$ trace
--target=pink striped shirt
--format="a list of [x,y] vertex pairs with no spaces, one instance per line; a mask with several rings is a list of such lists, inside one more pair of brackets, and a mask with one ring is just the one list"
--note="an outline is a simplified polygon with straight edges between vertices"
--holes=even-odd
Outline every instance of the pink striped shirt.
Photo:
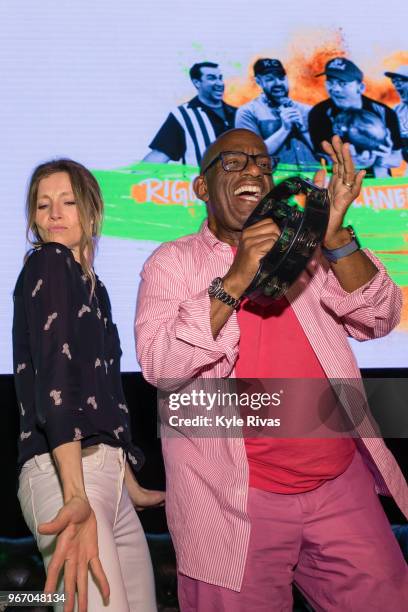
[[[238,356],[240,332],[235,311],[214,341],[210,325],[210,301],[207,290],[212,278],[223,277],[232,264],[233,256],[230,246],[217,239],[204,223],[200,232],[160,246],[146,262],[142,274],[135,325],[137,354],[145,379],[159,387],[160,380],[169,379],[234,377],[234,365]],[[179,571],[199,580],[239,591],[243,576],[250,533],[250,523],[246,511],[249,476],[244,439],[230,437],[194,438],[161,435],[167,481],[166,507],[169,527],[176,550]],[[346,293],[340,286],[325,259],[318,254],[286,295],[327,377],[360,380],[360,373],[347,339],[349,335],[361,341],[385,335],[398,324],[402,301],[400,289],[391,281],[382,265],[371,253],[367,253],[379,270],[372,281],[353,293]],[[408,516],[408,487],[394,458],[380,437],[375,437],[372,423],[366,418],[359,426],[359,449],[374,475],[378,492],[393,495],[401,510]]]

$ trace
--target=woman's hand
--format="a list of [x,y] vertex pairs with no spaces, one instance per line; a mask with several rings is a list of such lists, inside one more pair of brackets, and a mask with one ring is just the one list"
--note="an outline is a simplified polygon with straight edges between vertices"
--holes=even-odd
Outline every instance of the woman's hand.
[[147,508],[164,506],[165,500],[165,491],[148,490],[140,486],[128,464],[126,464],[125,471],[125,485],[128,491],[131,500],[136,510],[141,511]]
[[79,612],[86,612],[88,599],[88,570],[89,568],[100,590],[104,603],[108,601],[110,592],[108,582],[99,558],[96,517],[86,497],[76,495],[67,501],[52,521],[38,525],[38,532],[45,535],[57,535],[57,545],[47,569],[47,578],[44,591],[48,593],[55,592],[60,572],[64,567],[64,589],[67,599],[64,606],[64,612],[74,611],[75,593],[78,592],[78,606]]

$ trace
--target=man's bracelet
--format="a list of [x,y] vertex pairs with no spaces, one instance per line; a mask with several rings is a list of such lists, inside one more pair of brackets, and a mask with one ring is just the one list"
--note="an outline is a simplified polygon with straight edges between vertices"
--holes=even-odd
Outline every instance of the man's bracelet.
[[349,255],[360,249],[360,244],[352,226],[347,226],[346,228],[349,232],[351,237],[351,241],[347,244],[343,246],[336,249],[327,249],[321,246],[321,251],[328,261],[335,263],[340,259]]
[[242,299],[237,299],[228,294],[224,289],[222,280],[220,277],[216,277],[211,283],[208,289],[209,296],[219,300],[232,308],[237,309]]

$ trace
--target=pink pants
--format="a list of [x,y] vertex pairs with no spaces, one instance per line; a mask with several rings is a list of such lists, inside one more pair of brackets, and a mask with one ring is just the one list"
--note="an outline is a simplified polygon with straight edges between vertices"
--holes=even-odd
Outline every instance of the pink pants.
[[[82,458],[85,485],[86,492],[97,519],[98,539],[100,559],[110,585],[110,601],[108,606],[104,606],[100,593],[90,574],[88,584],[88,612],[110,611],[115,612],[153,612],[157,610],[155,599],[153,572],[147,543],[140,522],[131,502],[124,483],[125,460],[122,449],[101,444],[90,449],[90,453]],[[51,520],[63,505],[62,492],[56,469],[49,453],[32,458],[24,464],[20,477],[18,495],[25,520],[35,537],[46,568],[55,549],[56,537],[37,534],[37,524]],[[57,591],[63,593],[63,580],[62,575]],[[54,606],[54,610],[62,610],[62,606]]]
[[384,612],[388,610],[399,612],[408,610],[408,569],[376,494],[372,477],[357,451],[352,463],[342,475],[310,492],[290,495],[275,494],[253,488],[249,489],[248,510],[251,522],[251,534],[242,587],[240,592],[216,586],[179,574],[179,599],[182,612],[292,612],[292,581],[296,583],[316,611],[327,612],[335,610],[339,612]]

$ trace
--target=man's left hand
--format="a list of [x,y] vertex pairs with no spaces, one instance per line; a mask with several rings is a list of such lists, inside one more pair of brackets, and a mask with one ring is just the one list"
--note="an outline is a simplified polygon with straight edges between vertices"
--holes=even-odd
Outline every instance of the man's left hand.
[[[330,203],[330,213],[329,222],[323,242],[323,246],[328,249],[335,249],[341,247],[350,240],[349,233],[342,228],[345,215],[350,205],[358,196],[361,190],[362,182],[365,175],[365,169],[356,173],[348,143],[343,143],[339,136],[333,136],[331,143],[323,140],[322,147],[325,152],[331,159],[333,164],[332,169],[332,176],[329,183],[328,188]],[[314,182],[319,187],[325,187],[325,182],[326,174],[324,170],[320,170],[315,173]]]

